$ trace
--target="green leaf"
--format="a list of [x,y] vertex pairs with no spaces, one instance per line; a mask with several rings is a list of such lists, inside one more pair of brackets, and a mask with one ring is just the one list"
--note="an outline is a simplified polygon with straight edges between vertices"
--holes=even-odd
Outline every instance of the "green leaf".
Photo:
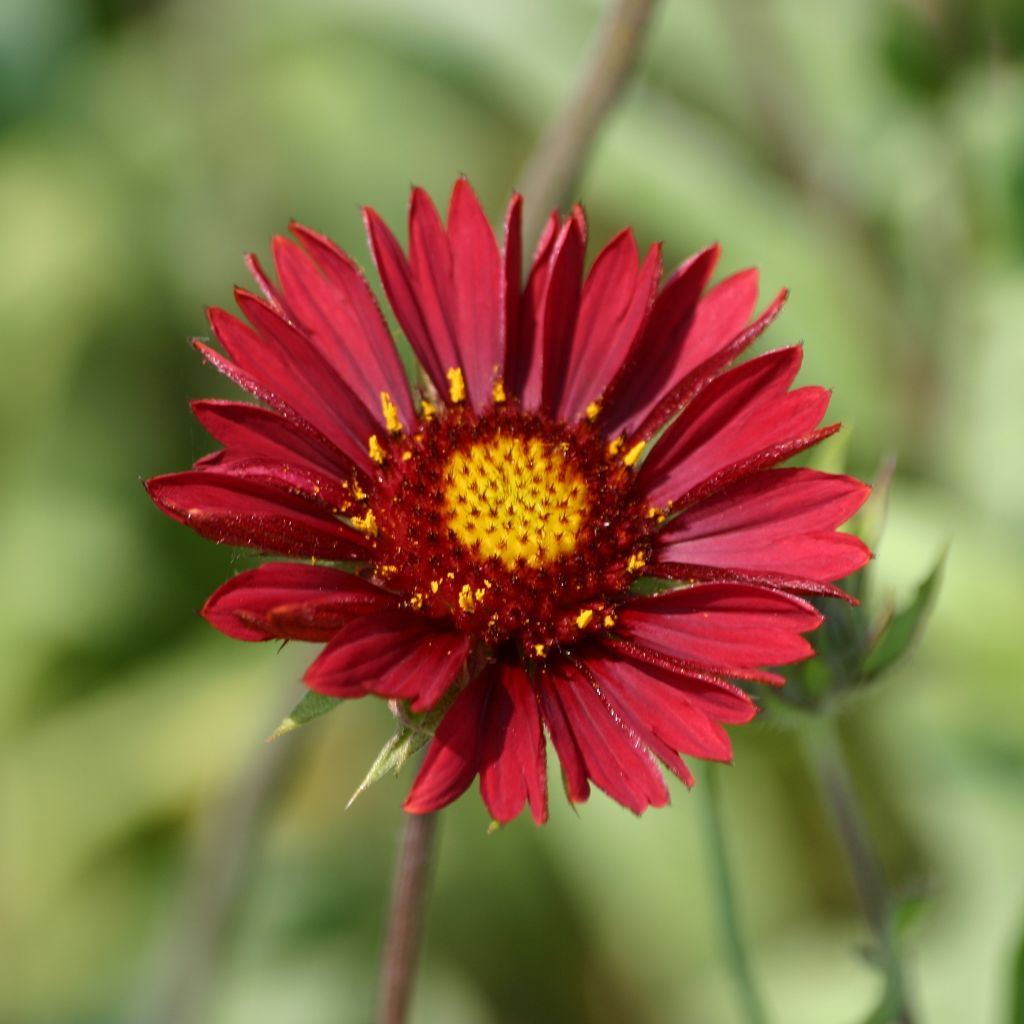
[[879,633],[864,662],[863,673],[865,678],[873,679],[886,670],[904,656],[919,635],[938,588],[945,562],[945,553],[926,578],[919,586],[910,604],[893,615]]
[[288,716],[284,718],[268,738],[268,742],[278,739],[279,737],[300,727],[332,710],[342,703],[342,699],[325,696],[310,689],[296,705]]

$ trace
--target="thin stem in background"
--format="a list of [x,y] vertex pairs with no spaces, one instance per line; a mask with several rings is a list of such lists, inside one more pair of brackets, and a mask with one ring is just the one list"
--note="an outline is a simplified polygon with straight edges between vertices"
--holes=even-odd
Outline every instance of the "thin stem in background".
[[[257,853],[264,826],[282,782],[301,748],[295,743],[277,742],[253,747],[260,752],[239,769],[236,780],[205,813],[196,854],[183,883],[166,955],[161,958],[160,974],[150,986],[151,994],[139,1017],[150,1024],[176,1024],[203,1019],[228,929],[238,910]],[[280,711],[260,734],[264,737],[282,718]],[[292,697],[285,707],[285,715],[295,703]]]
[[525,198],[524,237],[530,241],[537,237],[550,211],[567,203],[602,123],[623,90],[636,63],[656,0],[611,0],[599,25],[581,73],[563,108],[553,120],[528,159],[519,177],[518,189]]
[[888,1024],[914,1024],[907,998],[902,965],[893,933],[890,904],[882,865],[862,816],[835,724],[831,718],[823,718],[803,731],[811,763],[821,789],[824,800],[842,846],[849,870],[866,918],[873,934],[886,978],[885,999],[873,1021]]
[[379,985],[377,1024],[401,1024],[405,1021],[415,975],[423,926],[432,854],[437,826],[438,813],[416,814],[406,813],[404,822],[399,853],[392,884],[390,910],[383,952]]
[[729,869],[727,851],[720,806],[719,778],[720,766],[709,764],[703,774],[698,789],[703,796],[706,845],[715,900],[722,929],[722,937],[731,973],[747,1024],[767,1024],[768,1018],[758,993],[738,918],[734,893]]

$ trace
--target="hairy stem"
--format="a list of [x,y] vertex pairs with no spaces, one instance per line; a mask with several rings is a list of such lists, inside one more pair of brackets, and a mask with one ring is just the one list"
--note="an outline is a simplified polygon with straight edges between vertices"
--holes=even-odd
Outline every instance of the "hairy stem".
[[518,190],[525,196],[524,238],[536,238],[550,210],[565,205],[585,163],[602,122],[623,90],[635,65],[656,0],[611,0],[596,32],[590,51],[570,96],[538,143],[520,175]]
[[401,1024],[405,1021],[412,990],[422,933],[431,860],[437,826],[437,814],[405,814],[399,854],[392,882],[391,903],[383,952],[379,982],[377,1024]]
[[841,742],[832,719],[825,718],[804,731],[809,757],[838,837],[865,916],[873,934],[886,980],[886,994],[876,1020],[894,1024],[912,1024],[913,1018],[907,1000],[902,965],[892,928],[889,899],[882,865],[864,821],[849,772]]
[[734,892],[729,869],[727,851],[720,807],[719,779],[720,767],[708,764],[698,788],[703,795],[706,844],[714,891],[725,949],[736,990],[747,1024],[766,1024],[768,1019],[755,984],[749,958],[739,923]]

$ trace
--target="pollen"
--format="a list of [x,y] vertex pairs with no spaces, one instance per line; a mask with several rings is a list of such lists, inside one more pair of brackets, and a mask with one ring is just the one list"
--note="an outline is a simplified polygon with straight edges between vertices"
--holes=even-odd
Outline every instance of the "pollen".
[[421,411],[424,420],[428,422],[433,419],[436,414],[436,408],[432,403],[425,399],[421,400]]
[[578,532],[588,513],[587,485],[557,448],[540,438],[498,433],[489,439],[455,451],[447,466],[445,502],[449,530],[464,547],[473,551],[482,562],[496,557],[510,570],[525,565],[535,568],[555,562],[575,551]]
[[449,382],[449,393],[452,404],[460,404],[466,399],[466,388],[463,374],[461,368],[451,368],[446,371],[446,375]]
[[601,406],[600,402],[595,400],[590,403],[586,408],[585,412],[586,418],[590,421],[596,420],[601,410]]
[[585,629],[594,618],[594,610],[587,608],[580,612],[576,619],[576,624],[578,628]]
[[492,398],[495,404],[500,404],[506,402],[506,395],[503,383],[499,378],[494,384],[492,390]]
[[368,443],[368,449],[370,457],[374,462],[382,465],[385,461],[386,456],[378,438],[375,434],[370,436]]
[[638,441],[623,457],[623,462],[627,467],[631,467],[639,458],[645,446],[646,441]]
[[397,409],[390,395],[386,392],[380,392],[380,399],[382,412],[388,432],[392,434],[397,434],[401,433],[402,428]]
[[646,558],[642,552],[634,552],[629,558],[626,569],[630,572],[638,572],[646,566]]
[[352,523],[355,528],[368,536],[372,537],[377,535],[378,529],[375,515],[372,509],[369,509],[363,517],[352,517]]

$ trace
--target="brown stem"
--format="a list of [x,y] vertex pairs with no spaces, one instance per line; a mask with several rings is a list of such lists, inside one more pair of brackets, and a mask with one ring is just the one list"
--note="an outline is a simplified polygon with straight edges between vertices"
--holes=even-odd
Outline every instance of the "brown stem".
[[392,883],[391,904],[383,953],[378,993],[377,1024],[401,1024],[405,1021],[412,990],[422,931],[431,858],[437,826],[437,813],[422,814],[406,814],[398,859]]
[[564,106],[535,147],[520,176],[518,189],[526,198],[524,238],[536,239],[549,212],[567,202],[603,120],[621,93],[636,62],[656,0],[611,0],[600,23],[582,72]]

